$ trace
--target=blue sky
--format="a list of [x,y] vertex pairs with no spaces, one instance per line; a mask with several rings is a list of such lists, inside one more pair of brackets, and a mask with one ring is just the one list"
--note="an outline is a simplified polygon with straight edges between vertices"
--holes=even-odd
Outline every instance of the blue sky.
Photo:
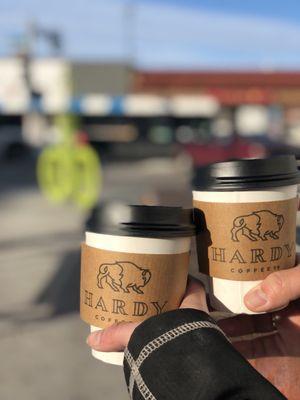
[[[12,54],[13,44],[25,28],[26,21],[34,20],[45,27],[60,29],[64,38],[64,52],[67,57],[75,59],[107,60],[133,57],[136,64],[143,68],[192,69],[204,68],[255,69],[300,69],[300,2],[295,0],[182,0],[55,0],[48,1],[33,0],[0,0],[0,56]],[[41,55],[47,54],[47,48],[42,42],[36,46],[37,53]],[[124,18],[131,10],[131,19]]]

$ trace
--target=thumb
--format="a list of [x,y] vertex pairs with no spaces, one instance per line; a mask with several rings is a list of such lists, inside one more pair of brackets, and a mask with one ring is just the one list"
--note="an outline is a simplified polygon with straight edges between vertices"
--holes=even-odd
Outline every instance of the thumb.
[[186,291],[184,297],[180,306],[180,308],[191,308],[201,310],[208,313],[208,309],[206,301],[206,296],[205,289],[202,283],[195,278],[190,276],[189,275]]
[[127,345],[132,334],[134,330],[140,323],[124,323],[126,322],[115,324],[107,328],[102,330],[98,330],[90,334],[87,339],[87,344],[95,350],[100,351],[106,352],[117,351],[123,351]]
[[260,284],[252,289],[245,295],[244,300],[245,305],[252,311],[271,311],[282,307],[286,305],[291,301],[300,297],[300,265],[296,266],[296,267],[286,270],[279,271],[271,274],[264,279]]

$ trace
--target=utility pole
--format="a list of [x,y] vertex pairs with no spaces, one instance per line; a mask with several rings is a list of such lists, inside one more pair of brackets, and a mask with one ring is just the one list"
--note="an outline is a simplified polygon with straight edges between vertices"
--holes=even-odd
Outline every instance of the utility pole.
[[33,85],[30,68],[33,59],[35,55],[35,45],[40,38],[48,44],[50,51],[54,57],[60,56],[62,51],[62,40],[60,32],[56,31],[57,30],[46,29],[40,26],[34,21],[29,21],[20,43],[17,49],[17,56],[20,58],[23,65],[23,77],[26,89],[27,89],[29,98],[29,107],[25,112],[22,119],[22,127],[23,137],[27,139],[27,142],[33,144],[32,136],[36,138],[37,134],[32,134],[32,132],[38,131],[33,127],[40,127],[41,123],[44,119],[40,109],[40,104],[41,94]]
[[137,6],[134,0],[129,0],[124,4],[123,15],[123,42],[124,52],[126,60],[130,65],[134,65],[137,61],[137,44],[136,37],[137,33],[136,30],[137,26],[136,24],[137,10]]
[[17,54],[23,61],[24,71],[24,75],[25,83],[29,91],[31,99],[34,95],[34,93],[31,82],[29,69],[31,61],[34,56],[34,47],[37,40],[42,39],[48,43],[53,55],[57,56],[61,55],[62,49],[62,41],[61,34],[57,31],[43,28],[37,25],[35,21],[29,21],[27,25],[26,30],[22,38],[21,42],[18,46],[17,50]]

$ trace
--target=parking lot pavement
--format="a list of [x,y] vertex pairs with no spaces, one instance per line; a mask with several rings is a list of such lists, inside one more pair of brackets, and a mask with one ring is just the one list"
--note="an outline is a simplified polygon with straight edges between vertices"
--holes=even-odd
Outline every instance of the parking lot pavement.
[[[35,300],[55,273],[65,255],[78,249],[82,236],[82,221],[84,216],[72,207],[49,205],[35,189],[12,191],[0,199],[0,219],[2,223],[0,238],[0,278],[1,286],[0,319],[0,352],[2,361],[0,365],[0,399],[5,400],[14,400],[18,398],[25,400],[49,400],[54,398],[58,400],[86,400],[98,398],[110,400],[122,400],[127,398],[122,368],[106,365],[93,359],[85,342],[89,327],[80,321],[77,311],[52,318],[51,304],[36,304]],[[66,296],[74,296],[67,284]],[[74,268],[72,264],[67,268]]]
[[0,398],[4,400],[12,400],[20,398],[26,400],[50,400],[54,399],[65,400],[92,400],[96,399],[121,400],[128,398],[125,387],[122,368],[104,364],[92,358],[89,350],[85,344],[85,340],[88,330],[75,314],[39,322],[26,323],[20,326],[16,325],[0,339],[0,349],[2,362],[0,364]]
[[[79,251],[79,245],[82,238],[83,215],[70,206],[55,206],[48,204],[35,188],[29,188],[2,194],[0,198],[0,219],[1,223],[0,242],[0,280],[1,284],[0,305],[0,352],[1,356],[0,371],[0,400],[14,400],[20,398],[24,400],[91,400],[96,398],[110,400],[124,400],[128,398],[123,376],[122,368],[104,364],[92,358],[89,349],[85,343],[85,339],[88,333],[88,327],[81,321],[76,311],[63,313],[56,317],[50,317],[53,313],[52,304],[38,304],[36,300],[57,271],[63,259],[70,253]],[[71,287],[67,285],[65,296],[74,296]],[[74,265],[65,265],[71,272]]]
[[[88,328],[78,317],[78,291],[79,249],[83,236],[85,213],[79,211],[72,205],[53,205],[48,203],[39,192],[35,183],[33,161],[25,165],[21,163],[2,165],[0,172],[0,279],[1,285],[0,300],[0,349],[1,359],[6,361],[0,362],[0,400],[14,400],[18,398],[25,400],[88,400],[92,399],[123,400],[128,398],[123,376],[122,368],[104,364],[92,358],[85,342]],[[166,196],[169,204],[181,204],[177,193],[185,193],[189,178],[189,165],[180,159],[173,163],[169,160],[156,159],[151,161],[142,161],[138,165],[130,163],[107,165],[104,171],[104,190],[101,197],[105,201],[116,199],[126,202],[138,203],[145,192],[150,198],[155,191],[159,191],[161,196]],[[188,202],[190,197],[187,193],[183,198]]]
[[[50,317],[53,311],[45,305],[35,304],[35,300],[56,271],[62,260],[68,252],[78,249],[82,236],[82,216],[72,207],[55,207],[47,203],[36,190],[31,189],[11,193],[0,198],[0,218],[2,225],[0,240],[0,280],[1,284],[0,321],[0,352],[2,361],[0,365],[0,398],[4,400],[14,400],[18,398],[25,400],[49,400],[54,398],[58,400],[86,400],[98,398],[110,400],[122,400],[127,398],[122,369],[117,367],[106,365],[93,359],[85,343],[85,338],[88,333],[88,327],[80,320],[77,312],[63,314],[58,317]],[[67,291],[65,295],[73,295]]]

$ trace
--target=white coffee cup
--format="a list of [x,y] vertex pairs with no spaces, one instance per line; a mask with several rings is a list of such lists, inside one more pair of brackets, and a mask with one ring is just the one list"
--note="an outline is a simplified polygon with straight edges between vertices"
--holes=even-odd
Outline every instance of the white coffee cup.
[[[234,172],[226,170],[233,168],[234,163],[240,161],[217,163],[203,171],[203,174],[213,175],[211,179],[206,175],[204,178],[205,183],[198,185],[198,189],[193,191],[193,202],[200,202],[224,204],[224,216],[226,212],[226,204],[230,203],[241,204],[257,203],[256,207],[259,209],[259,203],[273,202],[294,199],[297,197],[297,184],[299,177],[295,167],[293,172],[293,156],[280,156],[269,159],[276,167],[276,163],[283,164],[281,167],[282,177],[278,186],[276,186],[276,180],[269,182],[270,175],[264,177],[264,167],[263,163],[268,163],[268,160],[259,160],[259,170],[260,174],[256,178],[252,170],[252,181],[245,179],[246,184],[239,186],[239,182],[234,180]],[[243,313],[248,314],[255,314],[244,305],[244,297],[248,291],[259,284],[262,280],[232,280],[211,276],[209,279],[209,296],[212,307],[218,311],[239,314]],[[244,176],[250,173],[251,169],[251,163],[256,160],[241,160],[248,163],[247,168],[245,166]],[[286,162],[288,171],[284,175],[284,165]],[[255,186],[255,178],[260,182]],[[222,174],[225,178],[222,182]],[[277,173],[275,167],[274,175]],[[239,172],[237,167],[237,177]],[[204,189],[209,187],[209,191]]]
[[[98,249],[105,250],[112,252],[116,252],[147,255],[147,254],[164,255],[170,255],[186,253],[190,252],[191,238],[194,233],[194,228],[191,224],[189,227],[181,225],[177,228],[178,232],[168,233],[166,230],[168,225],[168,219],[161,223],[166,225],[162,233],[158,231],[163,226],[154,226],[156,221],[150,221],[154,224],[150,230],[150,236],[146,237],[147,225],[142,220],[141,238],[135,230],[132,236],[127,236],[123,234],[117,235],[118,229],[114,228],[115,233],[111,234],[106,233],[107,229],[103,229],[105,233],[86,232],[86,238],[85,242],[87,246]],[[104,362],[119,365],[123,365],[123,352],[100,352],[92,349],[92,356]],[[143,211],[141,207],[146,207],[146,212],[155,212],[154,208],[159,212],[158,220],[163,217],[164,208],[166,213],[172,213],[171,207],[152,207],[150,211],[146,206],[127,206],[130,207],[139,207],[137,213]],[[101,328],[91,324],[90,329],[91,333],[97,330],[101,330]],[[173,226],[171,229],[176,231],[176,227]],[[135,224],[134,229],[138,229]],[[188,230],[185,232],[182,230]]]
[[[188,252],[190,248],[191,237],[176,238],[170,239],[160,239],[137,237],[116,236],[103,234],[99,234],[90,232],[86,232],[86,244],[89,246],[105,250],[140,254],[178,254]],[[109,363],[119,365],[123,365],[123,352],[101,352],[92,350],[92,355],[99,360]],[[91,332],[101,329],[91,325]]]

